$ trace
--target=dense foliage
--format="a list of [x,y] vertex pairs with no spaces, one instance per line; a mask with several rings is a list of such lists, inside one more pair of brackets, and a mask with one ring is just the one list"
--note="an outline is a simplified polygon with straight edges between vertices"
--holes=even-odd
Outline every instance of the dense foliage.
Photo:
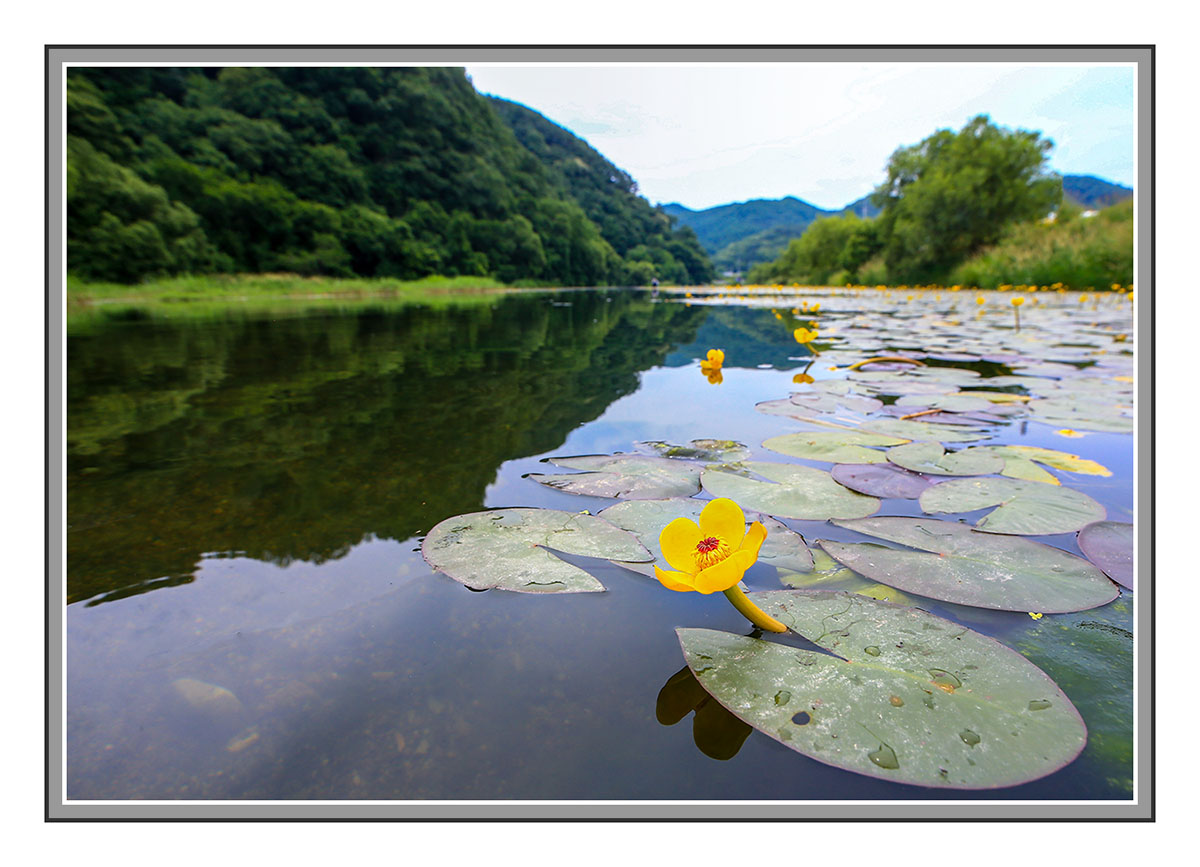
[[[820,284],[901,284],[938,283],[993,287],[1005,284],[1063,284],[1080,289],[1132,283],[1132,209],[1128,189],[1088,176],[1056,177],[1044,166],[1051,143],[1035,132],[1005,130],[979,115],[958,132],[941,129],[917,145],[896,150],[888,161],[887,178],[871,197],[881,210],[874,219],[858,219],[852,213],[818,219],[774,261],[756,266],[746,276],[752,282]],[[1081,197],[1096,206],[1111,199],[1120,202],[1091,220],[1083,216],[1074,201]]]
[[[707,280],[709,265],[694,236],[671,228],[669,219],[639,197],[631,180],[581,141],[539,117],[534,122],[516,110],[499,111],[473,88],[460,68],[317,68],[75,68],[68,77],[68,268],[83,279],[128,282],[168,273],[226,271],[416,278],[431,274],[492,276],[503,281],[569,285],[643,283],[654,277],[679,283]],[[582,164],[577,170],[554,164],[568,151]],[[548,145],[537,152],[526,126],[539,132]],[[522,122],[523,144],[505,119]],[[618,227],[628,213],[640,217]]]
[[1041,218],[1057,208],[1062,198],[1061,178],[1048,173],[1045,165],[1052,143],[1035,132],[999,128],[982,115],[973,118],[961,131],[939,130],[916,145],[897,149],[888,162],[886,179],[873,193],[873,201],[884,210],[878,219],[884,261],[893,280],[903,282],[927,282],[943,278],[948,270],[985,246],[997,242],[1010,223]]
[[1102,210],[1093,217],[1083,217],[1077,209],[1064,207],[1053,222],[1036,221],[1012,225],[999,243],[983,251],[956,268],[948,278],[952,283],[990,288],[1006,285],[1049,285],[1057,282],[1076,289],[1107,289],[1114,283],[1126,286],[1133,284],[1133,202],[1128,199]]

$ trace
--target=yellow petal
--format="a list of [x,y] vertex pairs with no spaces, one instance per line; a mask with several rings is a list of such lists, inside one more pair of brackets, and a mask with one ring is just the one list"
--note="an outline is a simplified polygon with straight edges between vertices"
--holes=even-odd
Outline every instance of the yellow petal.
[[726,498],[719,498],[711,501],[704,508],[699,517],[699,528],[703,537],[712,535],[722,538],[732,547],[736,545],[745,532],[745,518],[742,510],[733,500]]
[[656,578],[668,589],[680,592],[690,592],[696,589],[691,582],[694,580],[693,577],[684,573],[675,571],[665,571],[656,566],[654,567]]
[[665,559],[674,568],[690,574],[695,570],[694,553],[696,546],[703,537],[700,528],[691,519],[680,517],[670,522],[660,533],[659,543]]
[[751,524],[746,532],[738,551],[746,552],[751,555],[751,564],[757,560],[759,551],[767,535],[767,531],[765,527],[761,522],[756,521]]
[[736,585],[753,562],[753,558],[747,552],[738,550],[724,560],[698,573],[695,577],[695,590],[706,595],[715,592],[722,592]]

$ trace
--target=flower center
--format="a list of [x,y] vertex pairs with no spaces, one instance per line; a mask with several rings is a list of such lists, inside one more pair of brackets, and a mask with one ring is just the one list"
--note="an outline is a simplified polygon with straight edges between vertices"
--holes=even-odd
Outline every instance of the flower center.
[[706,569],[726,559],[731,553],[730,545],[719,536],[709,536],[700,540],[695,546],[694,557],[698,570]]

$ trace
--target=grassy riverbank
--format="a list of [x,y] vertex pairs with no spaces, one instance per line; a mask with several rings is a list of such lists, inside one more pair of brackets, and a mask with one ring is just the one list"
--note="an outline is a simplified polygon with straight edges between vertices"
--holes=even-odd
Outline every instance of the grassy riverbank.
[[419,303],[430,306],[454,306],[477,303],[490,303],[492,296],[508,291],[520,291],[488,277],[429,277],[414,281],[305,277],[288,274],[259,274],[255,275],[217,275],[168,278],[135,285],[84,282],[69,277],[66,296],[68,330],[77,331],[98,320],[155,318],[170,319],[269,313],[287,315],[319,308],[382,307]]

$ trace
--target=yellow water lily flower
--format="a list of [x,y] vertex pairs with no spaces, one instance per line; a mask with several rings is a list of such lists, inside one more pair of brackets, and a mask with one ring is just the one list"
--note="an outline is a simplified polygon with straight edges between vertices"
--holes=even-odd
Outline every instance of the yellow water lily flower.
[[666,588],[677,591],[697,591],[703,594],[725,591],[735,586],[758,557],[759,550],[767,534],[765,527],[755,520],[747,530],[743,510],[728,497],[711,500],[701,512],[698,524],[686,517],[675,518],[662,530],[659,540],[664,558],[675,571],[666,571],[655,565],[655,576]]
[[982,305],[986,303],[986,298],[983,296],[977,296],[976,301],[977,305]]
[[1055,431],[1056,434],[1066,437],[1075,438],[1083,437],[1085,435],[1072,429],[1060,429]]
[[1019,307],[1024,303],[1024,297],[1020,296],[1016,296],[1011,299],[1011,305]]
[[1043,617],[1043,613],[1027,612],[1032,619],[1037,620]]
[[701,369],[707,368],[713,370],[719,370],[722,368],[725,355],[722,349],[710,349],[707,353],[706,359],[701,361]]
[[810,375],[806,373],[798,373],[792,378],[793,383],[801,384],[805,384],[814,382],[814,378]]
[[806,344],[811,342],[817,338],[818,334],[818,330],[801,327],[794,330],[794,337],[797,342],[801,344]]

